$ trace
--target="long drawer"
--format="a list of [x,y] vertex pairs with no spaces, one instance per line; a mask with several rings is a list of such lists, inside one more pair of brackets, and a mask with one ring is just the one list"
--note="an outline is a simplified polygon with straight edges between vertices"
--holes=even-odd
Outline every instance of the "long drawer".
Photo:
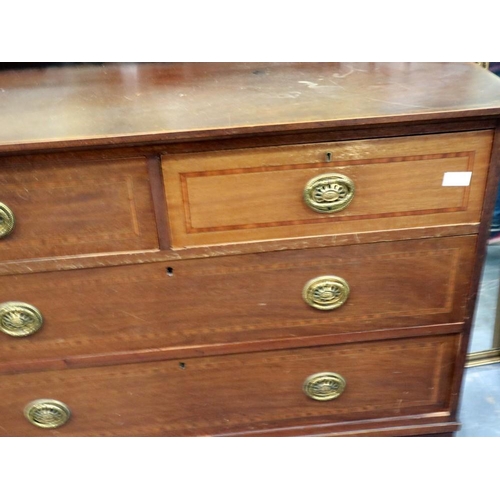
[[464,236],[436,239],[429,239],[268,253],[107,268],[0,277],[0,351],[0,363],[124,353],[135,350],[189,348],[203,350],[203,346],[242,344],[242,350],[256,342],[335,334],[352,334],[356,332],[463,323],[474,257],[476,236]]
[[[80,436],[97,435],[174,436],[270,432],[274,429],[296,426],[348,422],[369,418],[383,418],[448,411],[450,402],[450,387],[459,337],[449,335],[394,341],[367,342],[349,346],[332,346],[248,354],[242,354],[129,365],[0,376],[0,435],[31,436],[41,435]],[[62,425],[56,428],[38,426]]]
[[23,163],[15,166],[3,166],[0,162],[0,260],[30,259],[95,253],[145,250],[158,248],[158,237],[146,162],[145,158],[132,158],[125,160],[91,161],[72,161],[67,159],[50,162]]
[[336,235],[371,231],[479,222],[493,135],[491,131],[379,139],[183,154],[163,155],[162,160],[172,242],[174,248],[274,239],[284,239],[320,235]]

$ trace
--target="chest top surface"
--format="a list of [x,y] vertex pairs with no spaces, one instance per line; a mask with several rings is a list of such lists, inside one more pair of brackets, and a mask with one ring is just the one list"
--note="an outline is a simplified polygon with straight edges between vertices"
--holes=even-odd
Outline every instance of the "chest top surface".
[[128,144],[145,144],[153,142],[205,138],[217,138],[253,133],[293,131],[331,127],[417,122],[425,120],[497,116],[500,112],[500,84],[495,75],[473,63],[138,63],[83,66],[0,72],[0,152],[80,146]]

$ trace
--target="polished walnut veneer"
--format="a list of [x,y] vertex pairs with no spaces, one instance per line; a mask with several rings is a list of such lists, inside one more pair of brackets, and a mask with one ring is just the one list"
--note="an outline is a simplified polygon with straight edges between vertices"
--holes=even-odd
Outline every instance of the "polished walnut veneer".
[[293,436],[381,436],[448,435],[458,429],[457,413],[462,375],[475,299],[498,177],[500,80],[475,64],[289,63],[177,64],[120,64],[3,72],[0,80],[0,228],[0,434],[8,436]]

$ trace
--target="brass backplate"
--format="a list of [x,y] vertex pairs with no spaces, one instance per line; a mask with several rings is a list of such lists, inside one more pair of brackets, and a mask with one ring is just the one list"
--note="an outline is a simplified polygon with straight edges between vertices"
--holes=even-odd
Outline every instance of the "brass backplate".
[[8,335],[15,337],[23,337],[31,335],[37,332],[43,326],[43,318],[39,310],[35,307],[29,304],[21,302],[5,302],[0,305],[0,331]]
[[344,279],[337,276],[321,276],[308,281],[303,288],[303,298],[306,303],[312,307],[321,310],[332,310],[340,307],[347,301],[350,291],[349,285]]
[[0,238],[6,237],[13,231],[15,224],[15,218],[13,213],[11,209],[6,205],[0,202]]
[[50,429],[57,428],[65,424],[69,420],[71,413],[67,405],[59,401],[51,399],[38,399],[33,401],[32,401],[25,407],[24,412],[25,416],[31,424],[41,428]]
[[355,186],[353,181],[348,177],[341,174],[331,173],[317,176],[308,181],[304,189],[303,195],[305,203],[313,210],[320,213],[334,213],[343,210],[350,204],[353,199],[355,191]]
[[306,379],[303,385],[303,390],[308,397],[318,401],[326,401],[334,399],[340,396],[346,388],[346,380],[339,374],[331,372],[320,372],[322,373],[317,373],[310,376]]

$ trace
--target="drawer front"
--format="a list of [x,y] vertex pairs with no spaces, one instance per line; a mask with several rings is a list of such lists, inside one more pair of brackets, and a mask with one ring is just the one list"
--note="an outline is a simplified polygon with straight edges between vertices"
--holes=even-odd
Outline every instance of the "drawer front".
[[[202,358],[119,366],[2,376],[0,380],[0,434],[12,436],[58,435],[63,436],[107,435],[175,436],[240,433],[264,431],[276,428],[353,421],[362,419],[401,416],[449,409],[450,388],[458,341],[454,335],[395,341],[366,342],[353,346],[324,347]],[[33,400],[50,399],[64,403],[71,413],[70,421],[55,429],[38,428],[23,416],[23,409]],[[328,382],[343,378],[345,388]],[[309,381],[306,394],[303,383]]]
[[156,225],[145,158],[124,160],[93,162],[60,162],[49,164],[23,165],[5,167],[0,165],[0,203],[7,207],[15,221],[12,231],[0,238],[0,260],[9,260],[108,252],[144,250],[158,248]]
[[26,362],[33,360],[88,355],[101,355],[138,350],[187,348],[202,350],[204,346],[232,344],[243,350],[256,342],[335,334],[343,335],[374,330],[462,323],[464,318],[476,240],[474,236],[395,242],[203,259],[108,268],[0,277],[0,303],[7,308],[5,329],[20,321],[23,314],[32,314],[25,327],[32,330],[36,315],[28,311],[8,312],[10,300],[35,306],[43,317],[43,323],[38,331],[28,334],[20,327],[20,336],[0,332],[0,362]]
[[[477,132],[342,142],[188,154],[165,155],[162,159],[172,243],[174,248],[249,241],[361,232],[479,222],[493,135],[491,131]],[[451,175],[451,184],[467,183],[467,172],[471,172],[470,185],[442,185],[447,172],[463,172],[457,176]],[[450,184],[448,175],[445,184]]]

